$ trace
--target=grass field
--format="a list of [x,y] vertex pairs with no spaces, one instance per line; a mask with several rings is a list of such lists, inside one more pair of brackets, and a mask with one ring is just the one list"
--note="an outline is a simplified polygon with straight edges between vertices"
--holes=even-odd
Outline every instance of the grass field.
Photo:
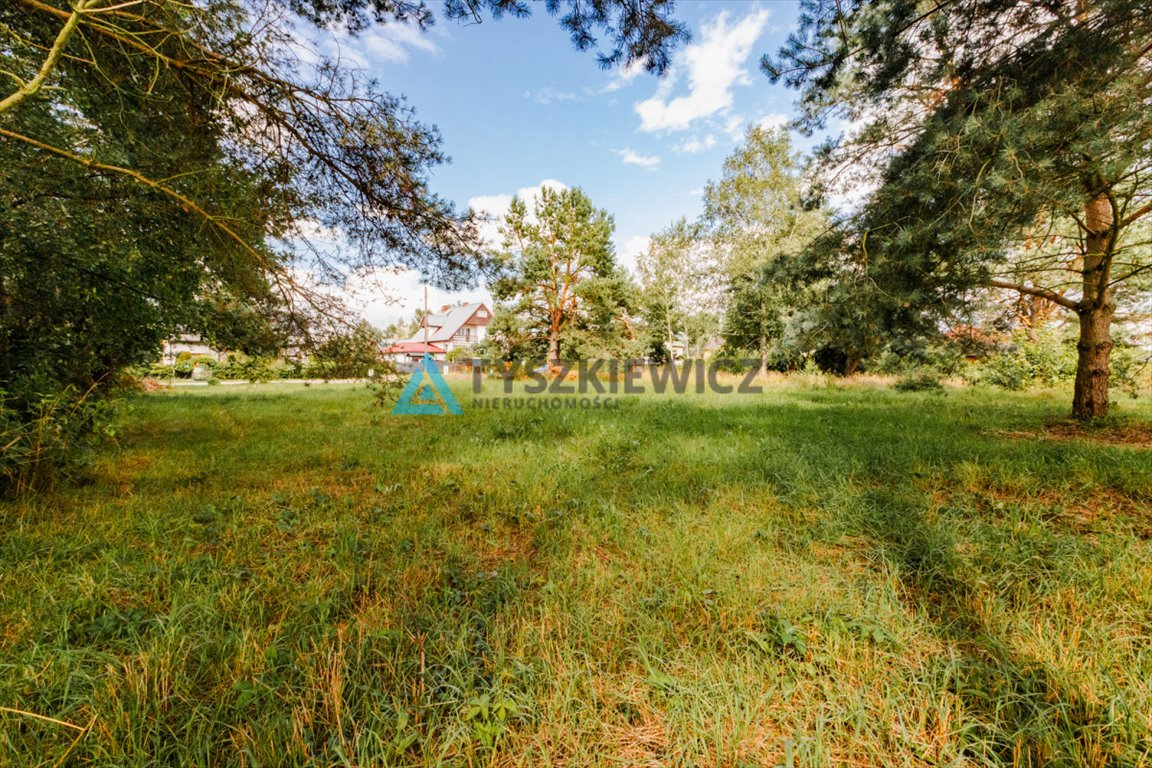
[[971,390],[905,395],[874,385],[839,387],[782,383],[760,396],[647,396],[624,399],[617,410],[471,411],[460,417],[387,417],[371,410],[369,392],[355,386],[215,388],[138,396],[129,403],[118,445],[101,452],[89,483],[0,506],[0,740],[2,766],[822,766],[1152,766],[1152,447],[1134,423],[1152,419],[1149,401],[1124,400],[1112,427],[1086,436],[1060,423],[1069,393],[1018,395]]

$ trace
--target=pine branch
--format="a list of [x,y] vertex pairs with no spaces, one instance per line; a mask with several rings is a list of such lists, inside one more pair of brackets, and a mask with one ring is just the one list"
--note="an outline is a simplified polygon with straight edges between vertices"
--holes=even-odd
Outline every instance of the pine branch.
[[1016,291],[1020,293],[1045,299],[1073,311],[1079,311],[1081,304],[1062,295],[1046,289],[993,279],[988,282],[988,286]]
[[66,15],[66,20],[36,75],[31,80],[22,83],[16,91],[0,101],[0,114],[17,106],[27,99],[37,94],[52,72],[59,61],[67,44],[79,25],[82,15],[94,4],[95,0],[80,0],[71,13]]
[[208,211],[191,198],[160,182],[156,181],[133,169],[103,163],[9,130],[0,127],[0,136],[25,143],[41,151],[52,154],[101,173],[124,176],[132,179],[179,202],[185,209],[196,214],[237,244],[256,260],[259,264],[270,272],[274,271],[266,258],[218,216]]
[[1124,227],[1134,222],[1148,213],[1152,213],[1152,203],[1145,205],[1123,219],[1120,226]]

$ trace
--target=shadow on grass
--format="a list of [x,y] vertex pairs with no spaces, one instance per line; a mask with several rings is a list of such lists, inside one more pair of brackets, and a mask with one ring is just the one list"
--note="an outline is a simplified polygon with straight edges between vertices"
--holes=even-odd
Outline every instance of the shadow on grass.
[[[28,669],[74,653],[73,660],[44,672],[28,696],[28,709],[78,720],[97,710],[118,730],[80,747],[75,757],[135,766],[187,758],[186,745],[287,766],[343,756],[359,765],[409,761],[411,754],[472,759],[550,682],[531,658],[510,657],[509,625],[529,615],[546,571],[565,553],[572,519],[609,503],[623,515],[639,507],[686,515],[734,486],[777,502],[766,514],[803,508],[819,511],[814,521],[788,514],[766,522],[796,544],[845,536],[896,566],[902,597],[956,655],[950,680],[972,723],[958,738],[972,760],[1007,765],[1140,765],[1152,749],[1143,725],[1122,707],[1101,705],[985,626],[978,605],[1001,595],[975,577],[960,545],[992,550],[996,541],[967,540],[950,522],[972,523],[990,513],[961,504],[945,522],[933,514],[932,494],[974,467],[985,474],[1007,473],[1049,488],[1107,486],[1118,493],[1149,492],[1139,458],[1097,447],[994,439],[984,433],[984,424],[1040,422],[1051,414],[984,407],[980,422],[965,404],[884,393],[798,392],[769,403],[731,404],[693,398],[623,402],[619,411],[499,412],[372,422],[362,403],[314,392],[295,398],[209,398],[182,402],[183,411],[136,430],[130,439],[156,455],[156,467],[133,469],[150,498],[168,501],[160,512],[130,506],[136,522],[83,535],[93,591],[82,635],[42,635],[39,648],[3,649]],[[20,531],[21,551],[40,546],[37,562],[47,566],[68,535],[69,518],[58,531]],[[1058,550],[1037,553],[1028,572],[993,554],[988,559],[1004,582],[1036,577],[1037,561],[1059,575]],[[175,689],[159,696],[143,672],[131,669],[138,657],[171,665]],[[62,601],[33,616],[45,626],[67,626],[70,583],[43,582]],[[16,739],[49,753],[53,743],[35,733]],[[1077,538],[1070,546],[1091,556],[1100,546]],[[155,604],[117,605],[155,593]],[[74,556],[53,564],[60,572],[77,564]],[[23,557],[13,544],[4,560]],[[6,596],[23,611],[21,595]]]
[[898,566],[904,598],[916,611],[932,620],[936,635],[958,654],[949,660],[952,689],[975,724],[966,734],[968,756],[981,762],[1018,766],[1144,766],[1152,752],[1152,742],[1137,713],[1088,699],[1090,695],[1064,683],[1048,665],[1014,649],[983,622],[977,606],[988,598],[986,585],[976,586],[964,575],[965,567],[956,553],[958,543],[944,526],[926,519],[922,501],[885,491],[869,493],[855,523],[858,531],[876,543],[884,556]]
[[[1051,668],[1019,651],[982,622],[980,601],[1001,598],[958,553],[961,547],[994,550],[1000,542],[974,538],[971,523],[1005,524],[963,501],[950,521],[931,514],[933,492],[955,483],[962,466],[1006,468],[1011,480],[1059,489],[1072,484],[1114,488],[1118,493],[1148,494],[1147,475],[1139,470],[1140,456],[1110,452],[1106,447],[995,439],[985,434],[987,424],[1043,422],[1051,416],[1042,406],[1026,409],[878,392],[809,391],[793,393],[773,404],[732,404],[688,397],[624,402],[620,411],[517,411],[392,422],[382,427],[408,447],[394,474],[427,485],[430,500],[443,496],[440,515],[456,515],[452,499],[481,495],[487,485],[519,482],[519,467],[477,478],[455,470],[442,477],[427,472],[431,462],[451,466],[485,461],[484,450],[500,445],[531,448],[532,459],[552,462],[537,482],[549,484],[553,503],[538,514],[547,516],[592,499],[614,499],[623,507],[703,505],[720,488],[735,486],[774,497],[787,508],[814,507],[822,513],[805,531],[791,515],[777,522],[794,538],[853,538],[897,566],[905,602],[930,621],[938,638],[955,651],[950,679],[974,724],[963,736],[972,759],[1012,765],[1136,765],[1152,751],[1144,726],[1122,706],[1111,708],[1060,680]],[[393,662],[413,674],[419,656],[424,689],[417,703],[432,706],[494,687],[491,630],[516,602],[533,599],[532,571],[543,571],[554,553],[562,550],[566,524],[558,518],[516,523],[553,542],[521,555],[512,568],[486,570],[475,558],[456,556],[441,567],[437,584],[402,617],[405,635],[395,637]],[[1028,571],[994,552],[986,558],[1001,583],[1034,578],[1039,567],[1058,581],[1065,549],[1033,553]],[[1097,545],[1067,535],[1073,549],[1093,555]]]
[[[997,541],[962,540],[946,521],[929,518],[933,490],[946,484],[958,465],[1001,461],[1023,473],[1030,465],[1054,474],[1046,480],[1059,487],[1061,466],[1074,476],[1077,465],[1099,454],[1096,448],[991,441],[981,434],[981,426],[962,411],[944,417],[891,399],[884,403],[850,402],[815,395],[807,403],[829,407],[737,408],[716,414],[730,441],[742,433],[751,447],[760,439],[763,451],[744,457],[730,457],[709,473],[764,484],[783,501],[820,505],[828,500],[824,491],[841,491],[838,501],[826,503],[828,530],[794,531],[794,535],[836,538],[845,534],[855,542],[870,542],[881,556],[896,566],[902,597],[915,612],[930,619],[934,634],[957,654],[948,661],[953,690],[972,723],[963,736],[968,756],[980,762],[1017,766],[1145,766],[1152,754],[1152,741],[1142,715],[1125,706],[1121,694],[1106,702],[1065,682],[1046,664],[1017,649],[983,622],[980,602],[999,598],[995,588],[980,582],[959,552],[964,547],[996,547]],[[681,407],[670,407],[669,419],[649,418],[651,428],[669,427],[703,440],[717,432]],[[1139,471],[1139,456],[1121,455],[1121,460],[1107,462],[1114,472],[1099,471],[1096,481],[1131,487],[1148,477]],[[1036,577],[1036,562],[1026,570],[996,553],[987,558],[1004,583]],[[1058,558],[1073,552],[1056,546],[1051,553],[1033,553],[1032,559]],[[951,510],[971,522],[985,514],[975,508]],[[1071,547],[1099,554],[1097,545],[1078,541]],[[1054,560],[1043,565],[1052,574],[1059,573],[1063,564]],[[844,504],[845,482],[850,502]]]

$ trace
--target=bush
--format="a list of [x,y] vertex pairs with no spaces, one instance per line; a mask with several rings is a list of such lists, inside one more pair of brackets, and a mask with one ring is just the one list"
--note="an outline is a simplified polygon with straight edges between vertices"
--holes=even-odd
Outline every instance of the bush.
[[360,325],[348,332],[333,335],[323,342],[315,351],[307,371],[308,376],[322,379],[345,378],[354,379],[371,377],[390,367],[388,363],[380,358],[381,335],[378,330],[363,321]]
[[450,363],[460,363],[469,362],[479,356],[471,349],[462,347],[458,347],[448,351],[445,356],[445,362]]
[[964,363],[963,350],[960,344],[946,338],[926,340],[920,339],[889,344],[880,355],[869,361],[867,367],[870,372],[884,374],[901,376],[910,375],[919,376],[925,371],[934,371],[938,377],[953,375],[960,371]]
[[222,365],[215,357],[208,355],[192,355],[186,351],[178,354],[174,363],[157,362],[147,366],[142,369],[138,367],[131,369],[138,376],[161,379],[174,377],[185,379],[191,378],[194,368],[198,365],[205,367],[214,373]]
[[917,370],[910,370],[903,374],[893,385],[894,389],[905,392],[942,392],[943,388],[940,371],[932,368],[924,368]]
[[1125,339],[1119,337],[1113,350],[1111,360],[1111,386],[1119,388],[1132,397],[1137,397],[1141,389],[1149,385],[1149,374],[1152,367],[1152,358],[1145,352]]
[[1074,379],[1076,368],[1076,350],[1074,344],[1061,338],[1055,329],[1045,329],[1038,334],[1036,340],[1030,339],[1022,329],[1013,333],[1011,345],[1006,349],[991,355],[971,368],[964,376],[968,381],[1013,390],[1021,390],[1036,386],[1049,386]]
[[113,407],[110,401],[69,387],[51,394],[41,396],[17,395],[0,390],[0,493],[8,494],[43,490],[53,485],[61,473],[75,472],[87,461],[90,447],[101,439],[112,436]]
[[281,368],[278,361],[272,358],[260,357],[250,357],[246,355],[233,353],[228,355],[225,363],[217,368],[214,372],[218,378],[233,380],[244,380],[254,382],[263,382],[285,377],[281,374]]

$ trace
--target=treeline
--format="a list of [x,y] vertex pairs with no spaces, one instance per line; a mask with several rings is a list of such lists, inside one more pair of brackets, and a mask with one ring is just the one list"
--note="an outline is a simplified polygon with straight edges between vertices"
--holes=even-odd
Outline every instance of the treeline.
[[[600,358],[669,362],[683,359],[758,360],[761,371],[817,370],[846,376],[865,371],[904,376],[904,387],[938,386],[944,376],[1013,389],[1074,382],[1079,366],[1075,326],[1056,299],[1003,288],[977,280],[959,295],[928,300],[924,284],[893,279],[890,254],[869,252],[865,237],[850,245],[843,238],[857,223],[861,204],[834,206],[822,180],[825,169],[819,156],[804,158],[795,149],[788,129],[755,126],[724,162],[718,179],[704,186],[702,214],[695,220],[681,218],[653,236],[633,275],[622,269],[612,248],[613,220],[607,211],[596,208],[582,190],[542,190],[535,200],[515,200],[502,228],[503,243],[489,254],[496,276],[491,284],[497,306],[488,341],[479,352],[486,357],[564,361]],[[1149,365],[1140,332],[1150,313],[1136,305],[1118,317],[1110,381],[1132,392]],[[1003,270],[1058,273],[1064,268],[1053,246],[1066,244],[1053,237],[1021,249],[1007,248],[997,255]],[[1149,286],[1152,274],[1135,275],[1119,296],[1132,296]],[[1131,258],[1147,258],[1147,246],[1128,250]]]

